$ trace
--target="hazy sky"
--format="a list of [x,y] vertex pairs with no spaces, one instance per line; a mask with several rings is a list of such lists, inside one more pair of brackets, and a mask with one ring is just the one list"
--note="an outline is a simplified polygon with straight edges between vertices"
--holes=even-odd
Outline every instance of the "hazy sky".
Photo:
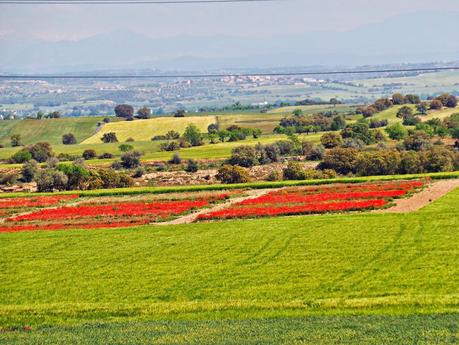
[[0,35],[10,34],[31,35],[49,40],[74,39],[116,30],[129,30],[146,34],[152,37],[163,37],[183,34],[194,35],[212,35],[219,34],[235,36],[271,36],[287,34],[298,34],[314,31],[347,31],[368,23],[381,22],[390,17],[407,13],[431,11],[452,11],[459,12],[459,1],[452,0],[280,0],[275,2],[220,4],[152,5],[0,5]]

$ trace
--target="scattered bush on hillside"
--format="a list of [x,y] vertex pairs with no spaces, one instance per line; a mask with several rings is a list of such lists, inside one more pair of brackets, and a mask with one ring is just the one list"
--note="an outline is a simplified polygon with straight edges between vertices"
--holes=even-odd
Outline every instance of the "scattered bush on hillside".
[[335,133],[326,133],[322,135],[320,140],[322,145],[326,148],[333,148],[338,146],[341,145],[343,141],[342,140],[341,136]]
[[18,164],[26,162],[32,159],[32,155],[28,150],[24,149],[22,149],[14,154],[10,157],[9,162]]
[[97,155],[96,151],[92,149],[87,149],[82,153],[82,157],[86,160],[94,159]]
[[37,161],[33,160],[29,160],[23,164],[21,171],[22,181],[25,182],[32,182],[36,176],[39,171],[39,169]]
[[22,146],[22,139],[20,134],[15,134],[10,137],[11,146],[14,147]]
[[193,124],[189,124],[186,128],[182,137],[184,141],[188,143],[192,146],[199,146],[204,144],[202,135],[200,131],[197,126]]
[[19,178],[19,176],[15,173],[7,173],[5,174],[0,174],[0,185],[4,185],[11,186],[16,184]]
[[114,143],[118,142],[118,140],[116,134],[117,133],[111,132],[107,132],[109,133],[104,133],[101,139],[102,142],[105,143]]
[[333,148],[325,153],[323,160],[319,165],[320,170],[331,169],[342,175],[352,174],[356,172],[356,166],[357,158],[359,151],[353,148]]
[[175,151],[180,150],[180,145],[178,142],[174,141],[169,141],[171,142],[165,142],[160,144],[160,147],[159,147],[161,151]]
[[198,171],[199,170],[199,166],[197,162],[191,159],[189,160],[188,160],[187,164],[184,170],[187,172],[192,173],[194,173]]
[[184,109],[179,109],[175,111],[174,116],[175,117],[179,118],[180,117],[185,117],[185,113],[186,113]]
[[430,149],[432,145],[430,139],[429,135],[421,131],[416,131],[404,139],[403,143],[405,150],[420,151]]
[[388,134],[391,139],[396,140],[400,140],[404,138],[408,135],[408,131],[403,125],[399,123],[395,123],[386,127],[385,130]]
[[176,152],[168,162],[171,164],[175,164],[176,165],[181,164],[182,161],[180,155],[177,153]]
[[148,119],[150,118],[152,113],[151,109],[145,106],[138,109],[137,114],[137,118],[140,119]]
[[442,102],[436,99],[437,100],[432,100],[430,103],[430,109],[435,110],[440,110],[444,107],[443,106]]
[[171,130],[166,133],[165,138],[167,140],[176,140],[180,138],[180,133],[177,132],[173,130]]
[[252,167],[259,164],[257,152],[255,148],[251,146],[239,146],[232,150],[230,158],[228,159],[228,163],[232,165],[236,165],[247,168]]
[[73,145],[77,143],[77,141],[75,137],[72,133],[67,133],[69,134],[64,134],[62,137],[62,143],[65,145]]
[[118,147],[121,152],[125,152],[132,151],[134,148],[135,147],[129,144],[122,144]]
[[141,165],[140,158],[143,154],[137,151],[129,151],[121,155],[121,166],[126,169],[131,169],[139,167]]
[[54,169],[44,169],[39,171],[36,177],[37,189],[38,192],[52,192],[55,190],[61,191],[66,189],[67,184],[68,180],[67,176],[62,172]]
[[100,159],[110,159],[114,157],[114,155],[110,153],[103,153],[97,157]]
[[228,165],[223,165],[218,171],[216,178],[221,182],[225,184],[244,183],[249,182],[250,179],[247,170],[243,168],[238,166]]

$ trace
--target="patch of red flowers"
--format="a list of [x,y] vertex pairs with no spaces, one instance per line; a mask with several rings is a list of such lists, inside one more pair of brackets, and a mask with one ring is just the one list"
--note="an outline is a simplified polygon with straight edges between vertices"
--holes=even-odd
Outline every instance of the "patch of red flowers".
[[149,203],[137,202],[111,204],[103,205],[81,206],[70,206],[51,209],[43,209],[31,213],[9,218],[7,221],[34,221],[39,220],[46,221],[58,219],[67,219],[87,217],[112,216],[122,216],[124,217],[146,215],[153,215],[165,218],[170,216],[179,214],[192,209],[206,206],[209,204],[207,200],[202,200],[190,201],[182,200],[180,201],[169,201]]
[[0,208],[10,208],[31,207],[42,207],[55,205],[63,201],[67,201],[75,199],[79,197],[79,195],[57,195],[55,196],[43,196],[20,198],[8,198],[0,199]]
[[147,221],[135,222],[137,221],[131,222],[126,221],[124,222],[106,222],[86,224],[80,224],[76,225],[68,224],[49,224],[43,225],[37,224],[33,224],[14,226],[8,226],[0,227],[0,233],[5,232],[18,232],[22,231],[43,230],[53,230],[76,229],[87,229],[110,228],[118,228],[135,226],[140,225],[144,225],[148,223]]
[[384,207],[390,199],[401,197],[413,190],[424,185],[423,181],[398,181],[396,182],[388,182],[353,184],[347,184],[320,186],[287,188],[252,199],[247,199],[226,209],[199,215],[198,220],[226,219],[237,218],[249,218],[269,216],[307,214],[316,214],[347,211],[364,210]]

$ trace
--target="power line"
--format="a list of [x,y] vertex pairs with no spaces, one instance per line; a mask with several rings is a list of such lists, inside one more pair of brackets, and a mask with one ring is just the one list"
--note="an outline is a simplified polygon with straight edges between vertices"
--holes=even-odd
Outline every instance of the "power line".
[[17,0],[10,0],[2,1],[0,0],[0,4],[21,5],[126,5],[153,4],[151,5],[160,4],[207,4],[230,3],[244,3],[267,2],[274,2],[280,0],[135,0],[131,1],[123,0],[96,0],[92,1],[88,0]]
[[305,76],[328,75],[345,75],[368,74],[391,73],[414,72],[427,72],[448,71],[459,70],[459,66],[452,67],[442,67],[420,68],[392,69],[355,70],[311,72],[279,72],[257,73],[228,73],[206,74],[137,74],[115,75],[44,75],[30,75],[6,74],[0,75],[0,79],[17,79],[22,80],[45,79],[160,79],[181,78],[192,79],[213,78],[236,77],[274,76]]

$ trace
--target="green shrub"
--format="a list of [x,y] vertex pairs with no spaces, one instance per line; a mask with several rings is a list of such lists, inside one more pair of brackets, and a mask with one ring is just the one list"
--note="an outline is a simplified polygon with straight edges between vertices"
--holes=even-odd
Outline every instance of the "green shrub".
[[137,151],[130,151],[125,153],[121,156],[121,164],[123,168],[128,169],[136,168],[140,166],[141,165],[140,158],[143,154]]
[[94,159],[97,155],[96,151],[92,149],[87,149],[82,153],[82,157],[86,160]]
[[218,171],[216,178],[221,182],[225,184],[245,183],[250,180],[247,170],[241,167],[232,165],[223,165]]
[[34,160],[28,160],[30,161],[24,163],[21,170],[22,180],[25,182],[29,182],[33,181],[39,170],[38,163]]
[[197,162],[195,161],[190,159],[190,161],[189,159],[185,168],[185,171],[191,173],[197,172],[199,170],[199,166]]
[[32,154],[26,149],[21,149],[21,150],[12,155],[9,160],[12,163],[23,163],[28,161],[32,159]]
[[37,188],[38,192],[52,192],[55,190],[65,190],[67,186],[68,179],[66,175],[61,171],[51,169],[40,170],[36,177]]
[[227,162],[232,165],[238,165],[242,167],[252,167],[259,164],[257,153],[255,147],[243,145],[245,146],[240,146],[233,149],[230,157]]

